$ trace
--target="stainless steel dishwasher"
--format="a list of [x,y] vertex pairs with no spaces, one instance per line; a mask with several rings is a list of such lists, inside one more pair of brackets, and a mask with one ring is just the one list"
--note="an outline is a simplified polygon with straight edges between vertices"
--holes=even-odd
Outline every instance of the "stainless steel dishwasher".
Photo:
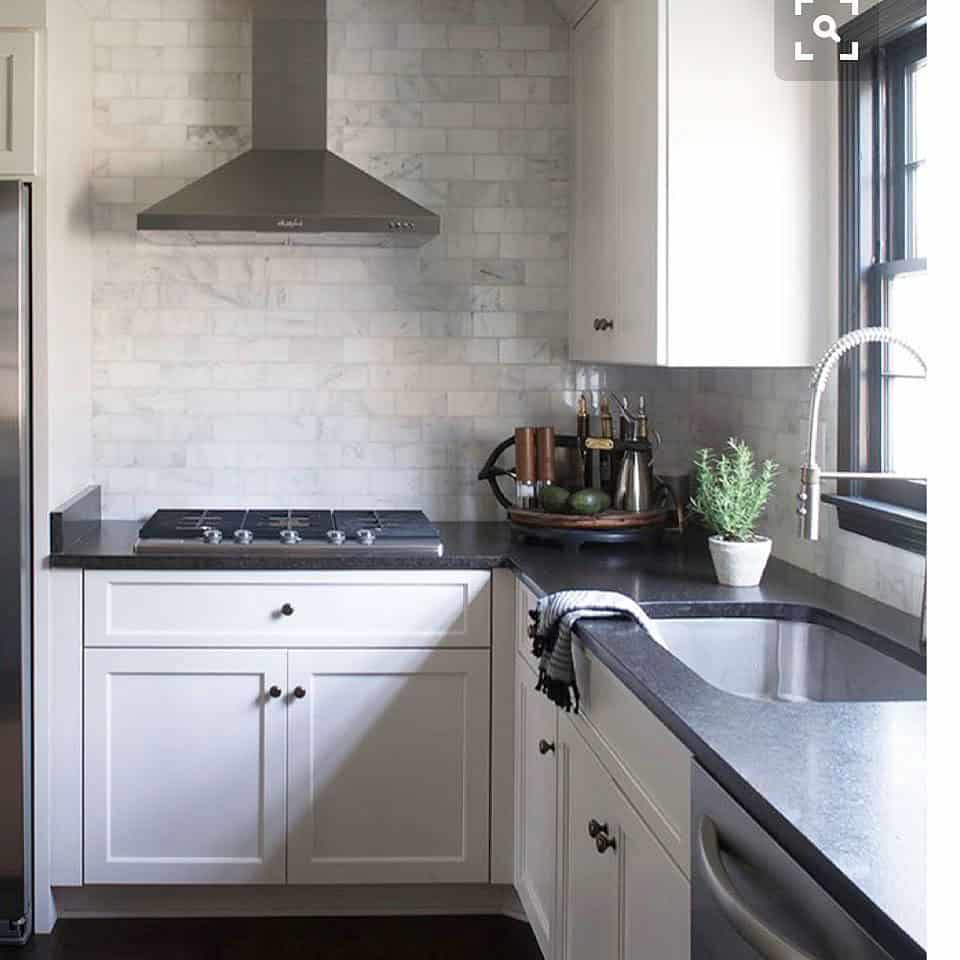
[[691,859],[692,863],[692,960],[893,960],[716,782],[694,763],[693,774]]

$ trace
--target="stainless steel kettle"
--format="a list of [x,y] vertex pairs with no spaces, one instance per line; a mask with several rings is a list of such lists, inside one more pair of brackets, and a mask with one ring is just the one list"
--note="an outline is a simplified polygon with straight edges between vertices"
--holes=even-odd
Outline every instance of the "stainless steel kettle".
[[[637,412],[630,411],[628,397],[613,396],[621,411],[621,439],[639,442],[641,448],[624,451],[620,465],[615,490],[613,504],[615,509],[627,512],[646,512],[654,509],[657,497],[657,483],[653,473],[654,449],[649,439],[644,396],[639,397]],[[659,435],[655,433],[656,438],[659,446]]]

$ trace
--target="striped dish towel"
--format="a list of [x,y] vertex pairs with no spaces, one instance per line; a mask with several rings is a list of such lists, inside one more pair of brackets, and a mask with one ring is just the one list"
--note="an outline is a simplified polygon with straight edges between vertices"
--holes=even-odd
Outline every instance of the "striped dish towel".
[[536,689],[541,691],[560,707],[578,712],[580,697],[573,664],[571,635],[574,626],[581,619],[608,618],[628,618],[643,626],[652,634],[656,631],[652,622],[635,601],[617,592],[585,590],[566,590],[543,596],[530,613],[532,623],[527,630],[533,642],[533,655],[539,659],[539,679]]

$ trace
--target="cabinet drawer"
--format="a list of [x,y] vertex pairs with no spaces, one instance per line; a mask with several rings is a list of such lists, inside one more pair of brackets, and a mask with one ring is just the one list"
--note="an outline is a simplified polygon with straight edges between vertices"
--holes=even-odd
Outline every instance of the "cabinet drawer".
[[31,30],[24,31],[0,29],[0,176],[31,176],[36,174],[37,78],[37,34]]
[[575,666],[581,693],[581,717],[575,718],[578,728],[608,767],[620,786],[682,871],[689,875],[690,831],[690,753],[656,717],[602,664],[575,642],[574,647]]
[[485,571],[417,571],[255,572],[92,571],[85,574],[85,645],[89,646],[420,647],[488,647],[490,643],[490,576]]

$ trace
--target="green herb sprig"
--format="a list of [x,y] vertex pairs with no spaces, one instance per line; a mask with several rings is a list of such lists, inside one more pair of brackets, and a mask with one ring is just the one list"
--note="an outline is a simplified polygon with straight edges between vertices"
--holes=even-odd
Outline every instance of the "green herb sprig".
[[735,438],[730,438],[727,443],[730,452],[719,455],[707,448],[699,450],[694,461],[697,483],[697,496],[691,500],[690,506],[712,533],[730,541],[749,542],[756,540],[756,525],[768,502],[774,488],[779,466],[771,460],[765,460],[758,471],[755,466],[754,454],[746,442]]

